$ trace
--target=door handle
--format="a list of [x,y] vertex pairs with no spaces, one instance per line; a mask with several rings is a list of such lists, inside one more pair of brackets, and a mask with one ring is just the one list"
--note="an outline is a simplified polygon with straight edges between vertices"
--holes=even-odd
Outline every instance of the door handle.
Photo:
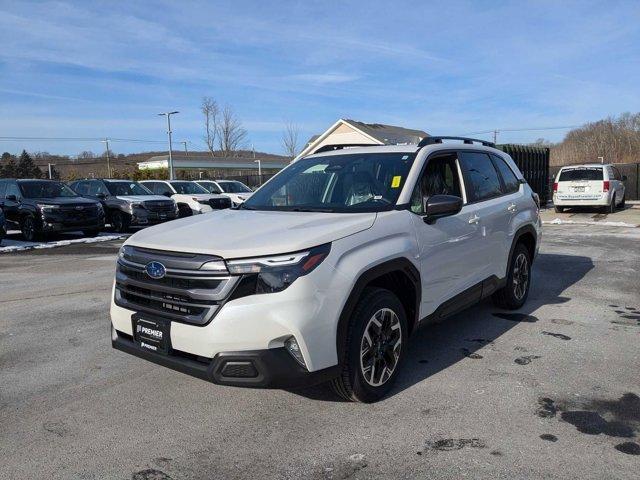
[[511,212],[516,212],[517,210],[517,205],[515,203],[511,203],[508,207],[507,210]]
[[478,224],[480,219],[480,217],[474,214],[473,216],[469,217],[468,222],[470,224]]

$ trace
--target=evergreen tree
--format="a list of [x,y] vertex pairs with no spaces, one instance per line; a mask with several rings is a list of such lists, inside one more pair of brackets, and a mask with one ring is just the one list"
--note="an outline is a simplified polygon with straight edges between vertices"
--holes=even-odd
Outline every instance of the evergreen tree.
[[15,157],[7,152],[2,153],[2,162],[0,165],[0,177],[7,178],[15,178],[17,173],[17,167]]
[[20,158],[17,167],[17,178],[42,178],[42,172],[38,166],[34,162],[30,155],[24,149],[20,156]]

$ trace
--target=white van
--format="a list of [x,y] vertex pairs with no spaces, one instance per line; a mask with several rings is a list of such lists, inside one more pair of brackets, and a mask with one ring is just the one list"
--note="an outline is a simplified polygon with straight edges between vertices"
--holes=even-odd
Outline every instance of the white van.
[[613,213],[617,207],[623,208],[625,204],[625,187],[623,182],[627,176],[622,176],[617,168],[611,165],[593,164],[585,164],[562,167],[556,177],[553,187],[553,201],[556,213],[561,213],[566,208],[582,206],[605,207],[608,212]]

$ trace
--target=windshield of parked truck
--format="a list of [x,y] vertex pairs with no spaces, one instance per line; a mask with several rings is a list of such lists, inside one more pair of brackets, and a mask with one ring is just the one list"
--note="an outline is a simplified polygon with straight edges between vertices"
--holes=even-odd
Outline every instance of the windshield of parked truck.
[[204,188],[210,193],[215,194],[220,194],[224,192],[221,189],[217,184],[212,181],[199,181],[198,184]]
[[24,182],[18,182],[24,198],[44,198],[67,197],[74,197],[78,196],[73,190],[63,183],[59,182],[45,181],[22,181]]
[[237,181],[220,181],[219,184],[221,189],[226,193],[250,193],[251,189],[242,183]]
[[603,180],[603,169],[600,167],[583,167],[577,168],[563,169],[561,173],[558,181],[592,181]]
[[395,152],[391,153],[369,153],[333,155],[305,158],[290,165],[258,190],[239,208],[262,210],[343,212],[374,212],[392,209],[398,198],[415,157],[414,153]]
[[206,189],[199,185],[194,182],[184,181],[172,181],[170,183],[178,194],[205,194],[210,193]]
[[138,195],[152,195],[152,192],[145,187],[140,184],[136,182],[120,181],[106,181],[105,183],[111,195],[115,196]]

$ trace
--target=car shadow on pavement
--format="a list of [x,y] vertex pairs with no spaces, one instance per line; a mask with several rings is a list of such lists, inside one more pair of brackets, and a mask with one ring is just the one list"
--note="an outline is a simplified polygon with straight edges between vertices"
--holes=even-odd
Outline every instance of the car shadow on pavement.
[[[395,385],[386,398],[396,395],[416,384],[421,382],[464,359],[479,360],[483,359],[480,349],[490,344],[506,332],[522,323],[532,323],[538,320],[534,313],[541,306],[568,302],[570,298],[562,295],[567,289],[582,279],[594,267],[591,257],[557,254],[540,254],[535,260],[532,271],[532,284],[528,299],[524,306],[516,311],[505,311],[493,306],[490,298],[439,323],[420,327],[410,339],[407,354]],[[338,402],[343,400],[324,386],[292,390],[291,392],[311,399]]]

